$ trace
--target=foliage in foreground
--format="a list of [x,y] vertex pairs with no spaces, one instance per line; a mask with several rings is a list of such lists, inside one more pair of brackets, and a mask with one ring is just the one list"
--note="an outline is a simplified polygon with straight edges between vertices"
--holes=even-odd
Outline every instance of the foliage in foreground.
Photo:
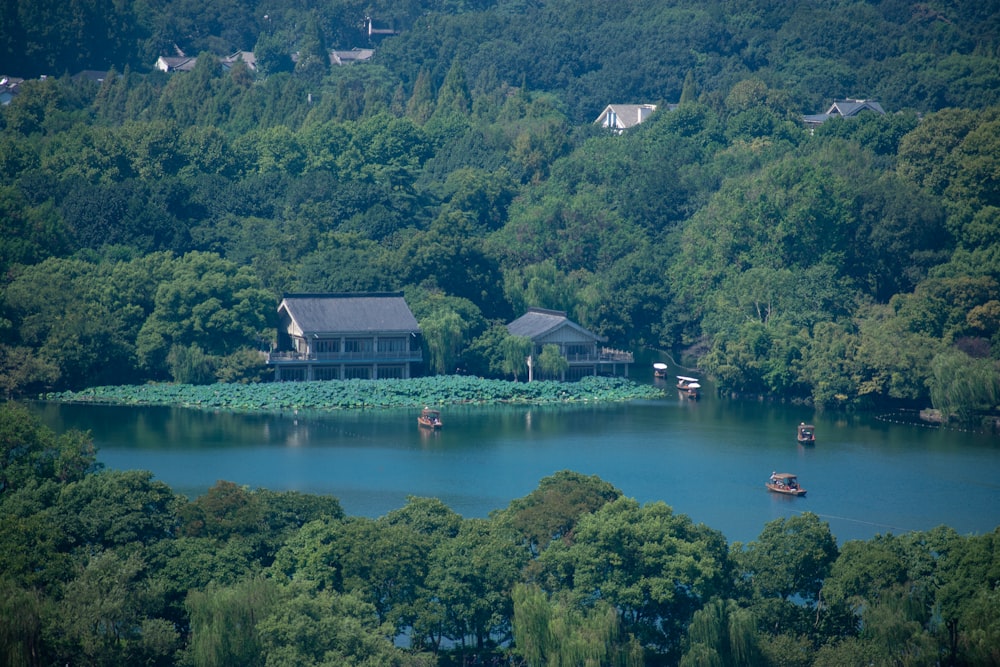
[[101,470],[89,438],[83,433],[54,434],[22,407],[6,403],[0,411],[0,660],[13,667],[57,664],[182,666],[237,664],[250,666],[321,665],[425,667],[502,662],[519,665],[894,665],[905,654],[907,665],[997,665],[1000,642],[1000,531],[965,537],[946,527],[837,545],[826,523],[810,512],[768,523],[755,542],[727,544],[723,535],[656,501],[642,506],[599,478],[563,470],[540,481],[538,488],[485,519],[464,519],[436,499],[410,498],[405,506],[376,519],[346,516],[335,497],[251,489],[222,481],[194,500],[182,497],[147,472]]
[[612,377],[586,377],[577,382],[542,381],[523,383],[466,376],[434,376],[425,378],[241,384],[188,385],[184,384],[158,384],[96,387],[79,391],[48,394],[45,399],[65,402],[134,405],[164,405],[240,411],[320,410],[356,408],[383,408],[466,403],[530,403],[537,404],[594,401],[616,401],[663,397],[662,389]]

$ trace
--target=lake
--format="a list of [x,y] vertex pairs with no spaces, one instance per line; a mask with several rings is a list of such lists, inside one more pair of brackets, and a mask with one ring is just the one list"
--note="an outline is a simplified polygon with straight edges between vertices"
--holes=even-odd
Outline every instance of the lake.
[[[838,542],[949,525],[962,534],[985,533],[1000,525],[1000,440],[994,436],[887,422],[870,416],[817,413],[807,407],[721,400],[709,395],[696,402],[671,394],[668,399],[609,404],[553,406],[443,406],[441,431],[430,432],[415,425],[419,410],[377,410],[298,414],[233,414],[178,408],[152,408],[34,403],[31,408],[58,433],[72,427],[91,431],[101,462],[111,469],[147,469],[178,492],[195,498],[220,479],[251,487],[334,495],[349,515],[378,517],[405,504],[408,496],[436,497],[465,517],[483,517],[536,489],[541,479],[563,469],[598,476],[640,502],[662,501],[696,521],[722,531],[730,541],[754,541],[766,522],[809,510],[828,522]],[[763,487],[772,471],[797,473],[806,497],[781,497]],[[817,445],[804,447],[795,442],[796,426],[802,421],[816,424]]]

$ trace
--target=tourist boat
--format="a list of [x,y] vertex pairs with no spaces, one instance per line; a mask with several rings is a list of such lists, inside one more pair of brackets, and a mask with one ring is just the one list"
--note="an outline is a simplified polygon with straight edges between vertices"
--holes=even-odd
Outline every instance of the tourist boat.
[[815,427],[811,424],[807,424],[803,422],[799,424],[797,431],[797,439],[800,444],[807,445],[815,444]]
[[807,492],[799,486],[796,475],[788,473],[773,473],[765,486],[771,491],[787,495],[800,496],[804,496]]
[[424,407],[417,419],[419,427],[434,429],[439,429],[442,427],[442,423],[439,411]]
[[697,378],[682,376],[677,376],[678,381],[677,388],[685,397],[693,399],[699,399],[700,391],[701,386]]
[[667,364],[658,362],[653,364],[654,372],[654,377],[659,378],[665,378],[667,375],[668,368]]

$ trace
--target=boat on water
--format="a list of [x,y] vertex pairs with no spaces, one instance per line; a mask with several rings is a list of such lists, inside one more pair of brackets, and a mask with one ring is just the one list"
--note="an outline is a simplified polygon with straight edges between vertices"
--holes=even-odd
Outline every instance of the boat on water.
[[677,376],[678,381],[677,386],[678,391],[684,396],[691,399],[698,399],[700,395],[700,390],[701,386],[699,380],[696,378],[684,376]]
[[654,374],[654,378],[664,378],[667,376],[668,366],[664,363],[658,362],[653,364]]
[[773,472],[765,486],[771,491],[782,494],[796,496],[804,496],[807,492],[800,487],[796,475],[789,473],[779,473]]
[[417,419],[419,427],[434,429],[439,429],[442,427],[442,423],[439,411],[424,407]]
[[800,444],[807,445],[815,444],[815,429],[814,425],[801,422],[797,429],[797,439]]

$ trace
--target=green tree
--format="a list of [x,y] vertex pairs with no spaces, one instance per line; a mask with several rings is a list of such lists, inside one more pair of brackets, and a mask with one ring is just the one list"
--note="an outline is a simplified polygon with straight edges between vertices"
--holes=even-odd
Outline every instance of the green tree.
[[[55,650],[60,660],[83,660],[90,664],[121,664],[141,656],[154,664],[173,658],[173,650],[180,644],[177,630],[146,616],[148,609],[157,607],[156,592],[150,589],[143,572],[145,565],[139,555],[120,556],[113,552],[99,552],[89,558],[79,577],[66,584],[65,594],[48,619],[49,631],[58,637]],[[143,631],[160,635],[157,641],[141,635]]]
[[496,517],[509,521],[511,526],[525,541],[534,555],[541,554],[553,539],[571,543],[575,540],[576,526],[584,515],[592,513],[623,494],[615,487],[595,476],[587,476],[568,470],[563,470],[541,480],[537,488],[526,496],[514,500]]
[[318,18],[315,14],[310,14],[306,20],[303,35],[299,38],[298,60],[295,64],[295,73],[303,77],[312,83],[317,83],[328,73],[330,66],[330,56]]
[[39,358],[32,348],[25,346],[14,347],[0,343],[0,388],[6,401],[25,395],[37,395],[52,389],[58,382],[61,376],[59,368],[49,360]]
[[16,264],[35,264],[52,255],[61,255],[71,247],[69,236],[56,208],[48,201],[36,204],[29,203],[21,191],[5,184],[0,184],[0,268],[6,273]]
[[210,384],[214,379],[214,370],[211,360],[196,343],[188,347],[177,345],[171,346],[166,361],[170,370],[170,374],[174,382],[185,384]]
[[194,252],[177,259],[172,267],[172,275],[157,287],[153,310],[137,335],[137,352],[142,365],[156,376],[166,373],[168,353],[173,345],[189,346],[196,343],[208,355],[225,355],[243,347],[255,347],[259,341],[270,337],[267,333],[274,311],[274,298],[265,291],[249,268],[240,267],[213,254]]
[[954,415],[961,423],[973,424],[976,417],[994,410],[1000,403],[1000,372],[994,359],[975,359],[959,349],[949,349],[935,356],[931,364],[931,376],[928,381],[932,403],[947,419]]
[[454,371],[456,362],[465,339],[466,324],[458,313],[451,310],[440,310],[419,322],[422,336],[429,353],[429,369],[438,374],[447,374]]
[[531,342],[529,338],[522,336],[513,336],[508,333],[500,340],[500,370],[506,375],[513,375],[516,382],[519,375],[524,371],[525,361],[531,350]]
[[688,70],[684,80],[679,101],[680,104],[685,104],[694,102],[697,100],[698,92],[694,77],[693,70]]
[[[940,555],[937,568],[933,572],[940,586],[935,592],[936,608],[945,627],[947,649],[952,662],[956,664],[982,654],[988,645],[986,637],[996,633],[995,617],[983,614],[996,609],[995,588],[984,587],[983,582],[996,581],[1000,567],[1000,531],[962,538],[950,529],[940,529],[926,540],[928,548]],[[996,662],[996,655],[993,649],[989,662]]]
[[4,664],[13,667],[28,667],[36,663],[41,652],[42,640],[41,633],[42,627],[41,614],[42,600],[38,591],[22,588],[6,577],[0,578],[0,658]]
[[758,643],[758,637],[755,619],[750,611],[739,606],[736,601],[713,598],[694,614],[687,633],[687,648],[679,664],[682,667],[698,667],[712,665],[730,666],[734,665],[748,666],[769,664],[763,659]]
[[695,612],[713,597],[727,595],[730,567],[725,540],[721,534],[694,523],[686,516],[674,514],[673,509],[662,503],[650,503],[642,507],[633,499],[619,498],[584,516],[578,522],[573,543],[552,542],[541,556],[549,586],[573,590],[575,599],[582,601],[599,598],[614,605],[622,620],[624,630],[634,635],[643,645],[655,647],[674,659],[680,658],[680,641]]
[[281,33],[261,32],[253,48],[253,52],[260,72],[265,75],[271,75],[283,72],[291,72],[296,67],[291,57],[291,49]]
[[300,586],[292,585],[280,591],[280,595],[256,624],[262,651],[267,666],[286,667],[333,665],[372,667],[383,665],[397,665],[401,667],[429,667],[435,663],[431,656],[409,653],[393,645],[391,638],[392,627],[378,625],[370,606],[351,594],[331,591],[312,591]]
[[817,604],[822,585],[838,555],[837,545],[828,525],[811,512],[785,519],[777,519],[766,524],[758,539],[747,544],[744,550],[735,555],[735,559],[745,578],[749,578],[756,594],[765,597],[777,597],[786,600],[796,597],[809,604]]
[[413,606],[427,574],[430,548],[437,541],[401,522],[379,521],[361,518],[352,518],[343,522],[326,524],[332,532],[326,557],[328,565],[337,571],[337,591],[350,593],[371,606],[380,624],[391,623],[399,630],[414,613]]
[[96,451],[89,436],[78,431],[71,431],[58,435],[45,426],[24,407],[14,403],[5,403],[0,408],[0,502],[5,495],[22,488],[48,480],[58,481],[63,484],[80,482],[89,474],[102,468],[97,462]]
[[434,629],[430,624],[438,625],[443,636],[463,646],[470,644],[481,652],[489,643],[506,641],[510,636],[513,611],[512,591],[529,556],[527,549],[519,545],[507,529],[495,522],[479,519],[466,519],[457,535],[438,544],[432,552],[430,569],[427,578],[426,616],[417,619],[415,630],[420,634],[433,637]]
[[263,529],[263,507],[258,495],[232,482],[220,480],[201,495],[186,506],[183,513],[185,522],[184,533],[191,536],[207,536],[224,540],[234,536],[251,537]]
[[278,601],[280,592],[275,582],[259,577],[245,580],[235,585],[227,587],[210,584],[205,590],[194,590],[189,593],[185,603],[190,619],[191,635],[187,650],[190,659],[196,664],[209,667],[238,664],[248,666],[265,665],[267,656],[264,650],[265,635],[257,625],[272,612]]
[[542,347],[541,352],[534,361],[534,364],[537,369],[536,374],[537,379],[548,378],[562,380],[566,371],[569,369],[569,362],[562,354],[558,345],[552,344],[547,344]]
[[513,590],[514,610],[513,628],[516,652],[530,665],[568,666],[573,665],[592,666],[612,664],[633,667],[645,664],[642,647],[632,637],[622,637],[619,617],[609,603],[599,600],[591,609],[576,608],[566,597],[550,599],[540,587],[532,585],[517,584]]
[[506,273],[504,287],[507,298],[512,304],[515,313],[525,312],[530,306],[571,312],[577,300],[576,295],[577,286],[567,274],[559,270],[552,259],[547,259],[539,263],[527,265],[517,270],[511,270]]
[[456,59],[452,64],[437,94],[437,99],[434,112],[434,116],[445,116],[454,114],[465,115],[471,111],[472,101],[467,86],[465,73],[460,60]]
[[110,548],[133,546],[138,543],[147,545],[171,537],[178,526],[178,508],[180,500],[165,483],[154,481],[152,472],[139,470],[127,471],[102,470],[64,486],[58,500],[56,520],[61,529],[77,545],[95,548]]
[[435,96],[430,73],[425,70],[421,69],[414,83],[412,92],[406,106],[406,116],[418,124],[423,124],[430,118],[434,111],[435,105]]

